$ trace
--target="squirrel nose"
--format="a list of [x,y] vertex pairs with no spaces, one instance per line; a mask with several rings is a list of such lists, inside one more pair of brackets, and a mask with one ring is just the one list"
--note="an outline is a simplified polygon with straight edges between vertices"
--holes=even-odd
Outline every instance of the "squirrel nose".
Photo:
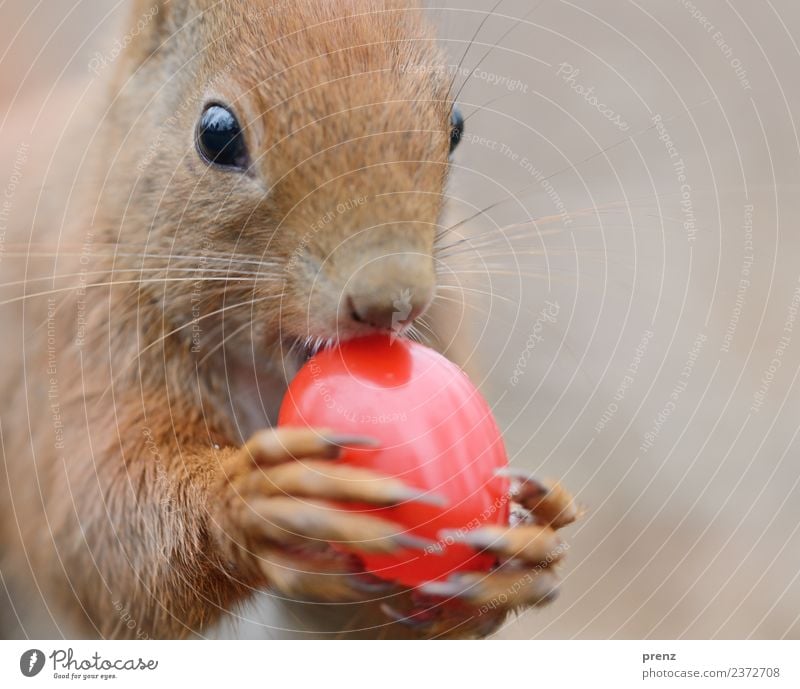
[[419,256],[415,261],[404,260],[400,257],[391,256],[372,261],[361,269],[352,280],[347,293],[346,302],[347,314],[352,321],[381,330],[395,330],[409,324],[425,312],[433,298],[434,284],[432,260],[421,261]]
[[430,295],[422,296],[412,294],[397,293],[398,299],[383,298],[379,295],[348,295],[348,304],[351,319],[356,322],[382,330],[395,330],[411,323],[425,311],[430,301]]

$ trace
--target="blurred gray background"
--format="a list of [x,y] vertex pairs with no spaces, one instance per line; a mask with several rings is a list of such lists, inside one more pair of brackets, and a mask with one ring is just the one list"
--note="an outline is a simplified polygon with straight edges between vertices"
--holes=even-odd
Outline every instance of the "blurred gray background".
[[[428,3],[450,57],[468,134],[457,155],[449,217],[456,221],[510,196],[468,224],[473,250],[451,260],[455,271],[470,286],[474,356],[488,374],[482,384],[504,428],[513,464],[562,481],[585,507],[585,517],[570,531],[562,597],[553,605],[509,623],[500,636],[510,638],[797,638],[800,634],[800,465],[797,431],[800,414],[800,357],[798,220],[800,24],[800,7],[795,0],[537,0],[501,2],[469,43],[494,2]],[[7,152],[19,137],[35,143],[38,120],[31,113],[70,113],[62,104],[94,77],[87,66],[123,35],[118,2],[0,1],[0,132]],[[0,180],[11,176],[14,160],[0,159]]]

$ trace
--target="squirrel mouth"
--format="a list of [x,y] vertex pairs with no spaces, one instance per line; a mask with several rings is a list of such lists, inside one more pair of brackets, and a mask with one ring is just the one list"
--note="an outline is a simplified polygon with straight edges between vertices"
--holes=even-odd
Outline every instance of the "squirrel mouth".
[[304,338],[300,337],[289,339],[284,344],[284,356],[296,358],[301,364],[303,364],[320,352],[326,349],[332,348],[338,344],[338,338],[332,337],[319,337],[309,336]]
[[[342,342],[352,338],[313,336],[293,338],[285,342],[284,348],[285,356],[290,357],[294,356],[298,359],[301,365],[305,363],[314,356],[323,351],[337,346]],[[408,328],[404,327],[393,330],[377,330],[374,332],[381,332],[393,338],[406,338],[408,335]],[[363,336],[370,333],[366,333],[353,336],[356,337]]]

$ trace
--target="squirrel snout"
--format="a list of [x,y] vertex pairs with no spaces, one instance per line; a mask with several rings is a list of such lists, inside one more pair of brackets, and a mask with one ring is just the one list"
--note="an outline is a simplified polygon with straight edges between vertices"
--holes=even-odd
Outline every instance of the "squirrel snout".
[[398,330],[408,325],[425,312],[434,297],[434,273],[432,261],[419,256],[392,255],[373,260],[359,270],[348,283],[344,298],[344,316],[352,322],[381,330]]

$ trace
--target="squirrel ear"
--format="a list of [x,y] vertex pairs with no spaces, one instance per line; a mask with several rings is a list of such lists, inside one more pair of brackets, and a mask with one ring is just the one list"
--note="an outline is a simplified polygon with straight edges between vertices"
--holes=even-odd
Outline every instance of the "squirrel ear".
[[156,53],[167,37],[165,27],[168,23],[168,19],[172,11],[170,0],[132,0],[127,20],[125,24],[127,44],[125,48],[127,60],[128,71],[133,71]]

